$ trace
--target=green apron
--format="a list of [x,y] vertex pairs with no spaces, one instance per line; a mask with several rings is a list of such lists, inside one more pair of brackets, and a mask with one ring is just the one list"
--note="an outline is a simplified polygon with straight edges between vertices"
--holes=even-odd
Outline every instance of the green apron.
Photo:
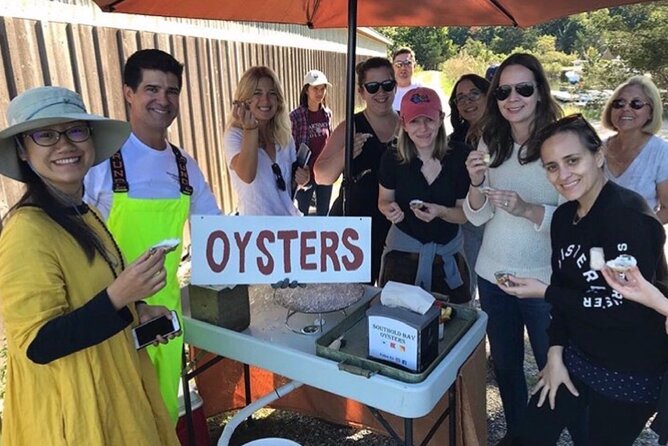
[[[124,166],[119,150],[110,161],[114,193],[107,224],[128,263],[132,262],[153,245],[165,239],[183,237],[183,230],[189,214],[192,189],[189,185],[185,166],[186,158],[182,156],[176,147],[172,146],[179,169],[179,177],[181,193],[178,199],[144,199],[130,198],[128,194],[129,186],[125,177]],[[161,393],[172,420],[176,423],[178,416],[178,389],[182,366],[183,336],[178,336],[166,344],[147,347],[149,355],[156,369]],[[166,255],[165,264],[167,283],[162,290],[146,299],[147,303],[154,305],[161,305],[176,311],[183,325],[180,289],[177,273],[180,261],[181,244],[175,251]]]

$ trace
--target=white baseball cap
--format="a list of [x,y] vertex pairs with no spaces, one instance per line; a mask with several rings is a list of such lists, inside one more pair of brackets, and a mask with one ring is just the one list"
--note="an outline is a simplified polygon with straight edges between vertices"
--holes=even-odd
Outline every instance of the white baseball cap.
[[323,72],[314,69],[307,72],[304,78],[304,84],[313,86],[326,85],[331,86],[327,79],[327,78]]

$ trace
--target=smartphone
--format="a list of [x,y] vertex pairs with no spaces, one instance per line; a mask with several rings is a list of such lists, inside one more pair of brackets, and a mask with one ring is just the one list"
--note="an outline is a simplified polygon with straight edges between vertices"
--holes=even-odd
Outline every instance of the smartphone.
[[158,335],[165,337],[169,335],[179,333],[181,330],[181,326],[176,311],[171,311],[172,320],[171,320],[165,316],[161,316],[143,323],[133,329],[132,333],[136,349],[138,350],[147,346],[153,343]]
[[298,150],[297,155],[297,162],[299,166],[303,168],[309,163],[312,153],[309,147],[305,143],[301,143]]

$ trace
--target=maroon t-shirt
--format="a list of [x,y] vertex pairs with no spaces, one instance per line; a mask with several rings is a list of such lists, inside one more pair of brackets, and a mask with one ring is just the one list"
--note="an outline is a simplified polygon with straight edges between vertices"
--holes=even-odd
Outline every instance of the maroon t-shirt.
[[309,110],[307,115],[308,125],[308,133],[309,147],[311,150],[312,154],[309,165],[312,167],[322,151],[326,142],[330,135],[329,124],[327,117],[323,109],[321,108],[315,112]]

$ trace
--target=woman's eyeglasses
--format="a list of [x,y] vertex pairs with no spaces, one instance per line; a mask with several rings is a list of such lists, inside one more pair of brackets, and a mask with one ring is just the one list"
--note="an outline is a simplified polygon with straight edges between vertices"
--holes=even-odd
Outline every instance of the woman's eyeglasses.
[[415,61],[410,60],[407,60],[403,61],[397,61],[393,63],[394,66],[398,68],[409,67],[413,66],[414,62]]
[[478,90],[472,90],[467,94],[460,94],[456,95],[455,100],[454,99],[455,104],[459,104],[467,100],[471,102],[475,102],[479,100],[482,96],[482,92]]
[[493,94],[495,98],[499,101],[503,101],[507,99],[511,94],[513,89],[521,96],[527,98],[533,95],[535,91],[535,87],[533,83],[529,82],[523,82],[512,85],[503,85],[494,90]]
[[633,99],[630,101],[623,99],[616,99],[611,102],[612,108],[616,109],[620,109],[624,108],[628,104],[633,110],[638,110],[642,109],[645,105],[652,107],[651,103],[643,101],[639,99]]
[[79,143],[87,141],[91,137],[92,129],[86,125],[77,125],[69,128],[63,131],[59,131],[52,129],[43,129],[34,131],[31,133],[24,135],[29,137],[38,145],[44,147],[51,147],[58,143],[58,142],[63,134],[67,140],[72,143]]
[[273,163],[271,167],[273,173],[275,178],[277,188],[282,191],[286,191],[286,183],[283,177],[280,167],[277,163]]
[[374,94],[378,92],[381,87],[385,92],[389,92],[394,90],[396,85],[396,81],[392,79],[389,79],[381,82],[372,82],[364,83],[363,85],[366,91],[370,94]]

